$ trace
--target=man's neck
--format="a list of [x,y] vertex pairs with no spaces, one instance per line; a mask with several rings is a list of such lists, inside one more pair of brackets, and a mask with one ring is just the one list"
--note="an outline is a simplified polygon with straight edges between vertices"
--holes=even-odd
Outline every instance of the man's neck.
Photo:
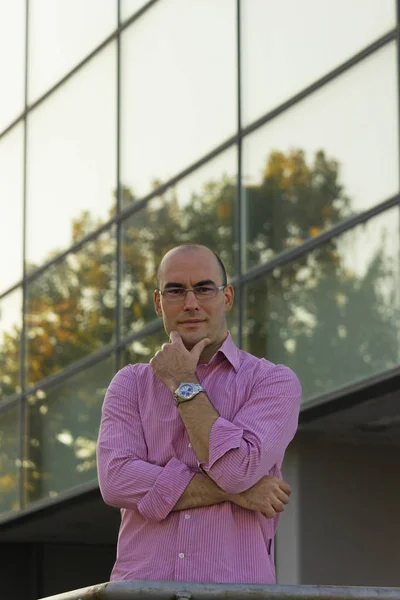
[[208,363],[211,359],[218,351],[221,347],[225,341],[228,335],[228,332],[226,332],[223,338],[219,341],[209,345],[205,347],[200,357],[198,364],[204,364]]

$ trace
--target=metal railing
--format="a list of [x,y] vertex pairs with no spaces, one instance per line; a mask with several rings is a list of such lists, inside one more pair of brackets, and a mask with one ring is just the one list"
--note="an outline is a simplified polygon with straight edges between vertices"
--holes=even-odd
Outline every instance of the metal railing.
[[378,587],[352,587],[304,585],[298,586],[276,585],[209,584],[197,583],[138,581],[121,581],[101,584],[53,596],[41,600],[184,600],[307,600],[311,599],[320,600],[400,600],[400,588]]

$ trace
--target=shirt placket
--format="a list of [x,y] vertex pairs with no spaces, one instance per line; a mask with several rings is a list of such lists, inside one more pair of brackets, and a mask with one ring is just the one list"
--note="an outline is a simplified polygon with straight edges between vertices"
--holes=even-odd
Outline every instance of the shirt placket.
[[191,581],[193,577],[192,548],[193,533],[192,520],[192,514],[190,508],[179,512],[178,538],[176,547],[177,551],[177,554],[175,562],[175,581]]

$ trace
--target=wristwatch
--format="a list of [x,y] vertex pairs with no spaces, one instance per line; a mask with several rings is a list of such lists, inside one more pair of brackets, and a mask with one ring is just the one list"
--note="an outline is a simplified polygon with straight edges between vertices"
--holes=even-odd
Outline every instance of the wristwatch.
[[192,383],[182,382],[179,386],[175,391],[173,395],[174,400],[177,407],[181,403],[192,400],[198,393],[205,391],[201,385],[196,383]]

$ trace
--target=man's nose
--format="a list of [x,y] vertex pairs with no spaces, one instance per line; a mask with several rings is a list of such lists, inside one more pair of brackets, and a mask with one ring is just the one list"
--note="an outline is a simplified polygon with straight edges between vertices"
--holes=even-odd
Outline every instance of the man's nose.
[[186,293],[185,302],[185,309],[190,310],[194,310],[192,309],[198,308],[198,302],[196,297],[193,291],[189,291]]

